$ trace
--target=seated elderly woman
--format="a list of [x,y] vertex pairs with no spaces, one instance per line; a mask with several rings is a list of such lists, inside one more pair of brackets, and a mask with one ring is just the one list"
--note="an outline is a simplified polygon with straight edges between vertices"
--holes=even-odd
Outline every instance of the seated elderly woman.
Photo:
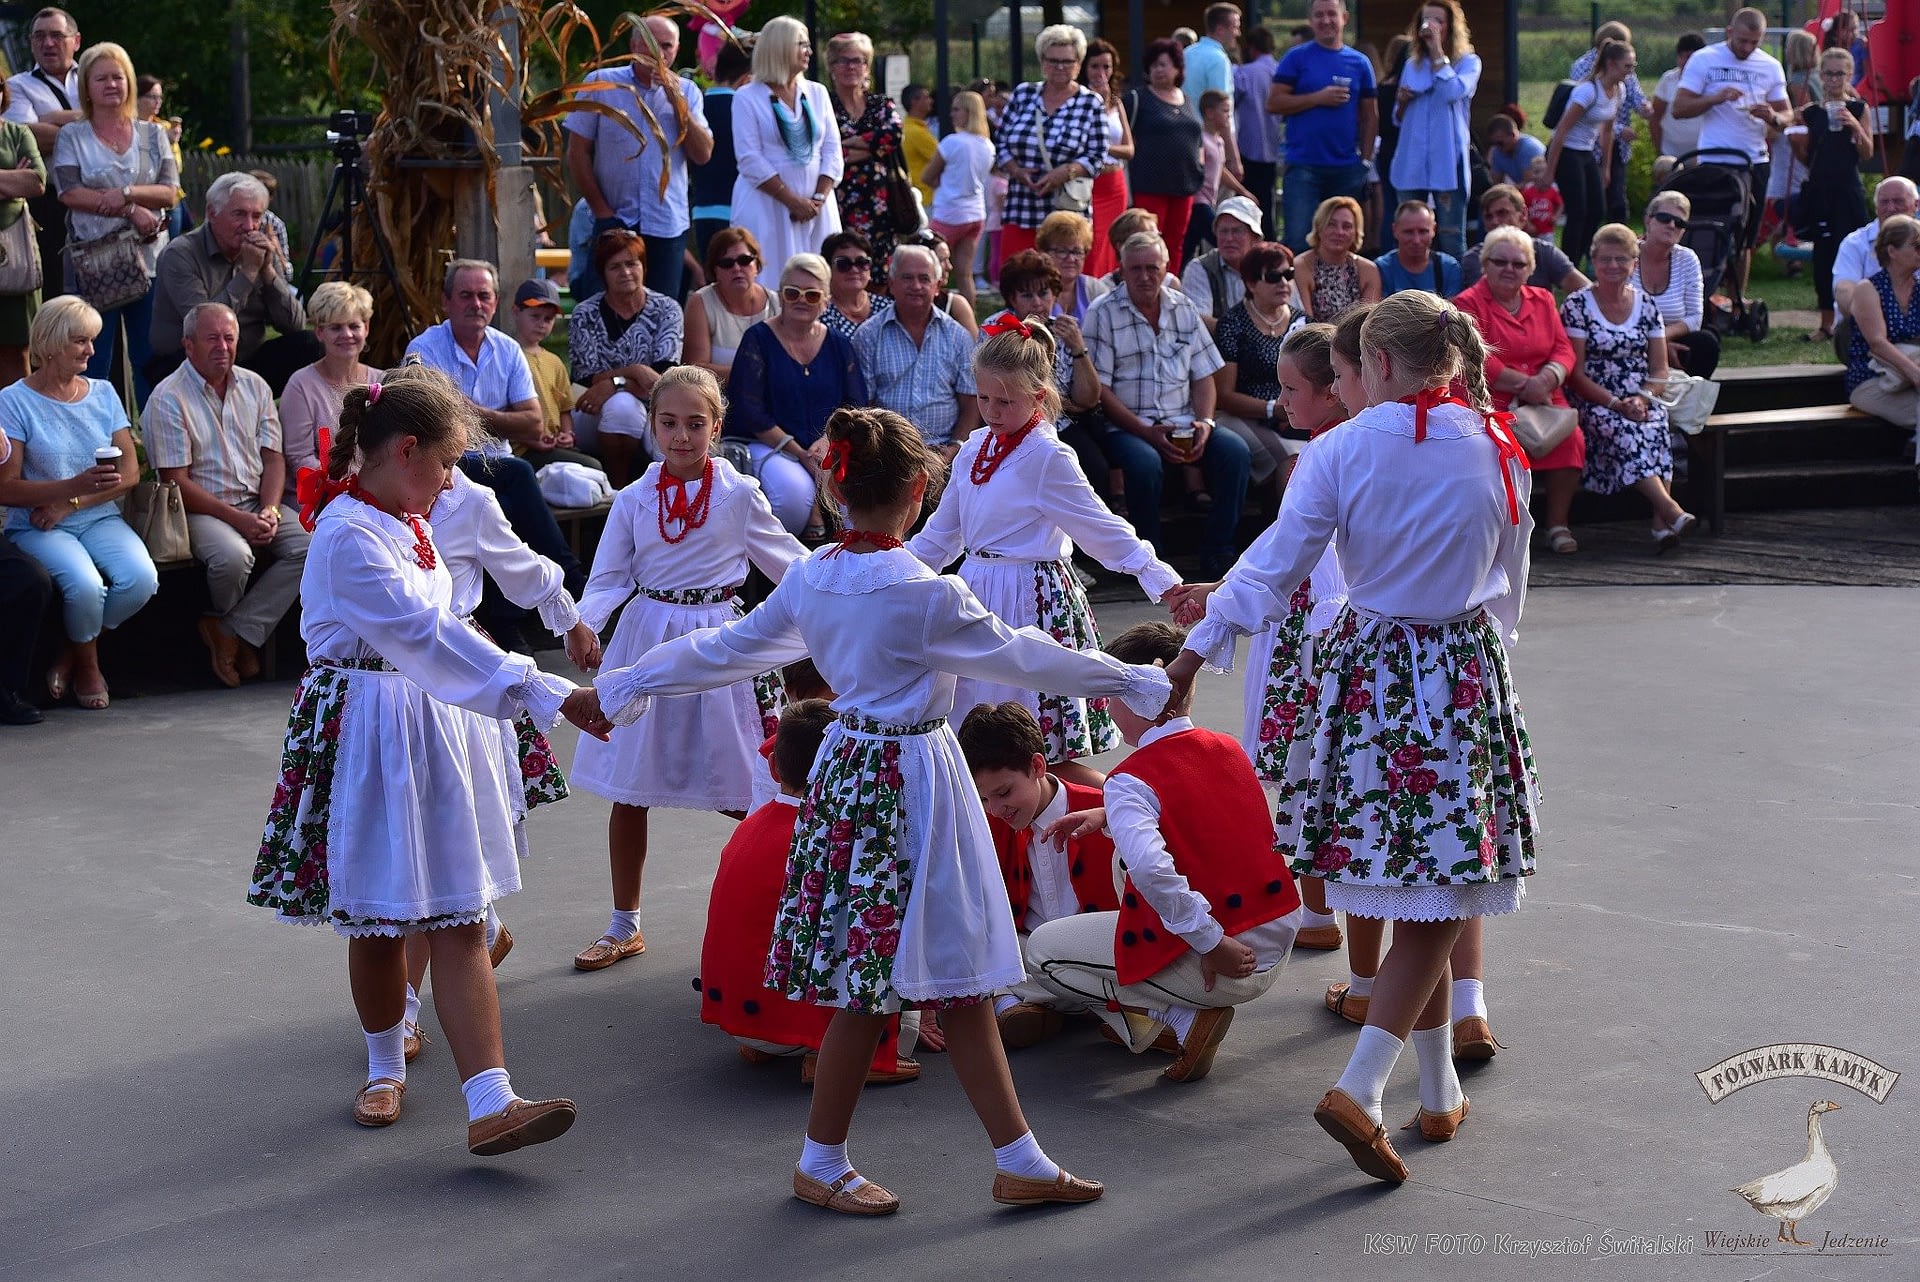
[[[1113,288],[1113,282],[1107,278],[1085,275],[1084,271],[1093,243],[1093,228],[1084,215],[1061,209],[1050,214],[1041,223],[1036,233],[1035,249],[1050,260],[1058,273],[1061,283],[1061,307],[1077,321],[1083,321],[1087,306]],[[1136,211],[1144,218],[1152,218],[1144,211]]]
[[829,304],[821,317],[823,324],[850,340],[855,330],[868,319],[886,314],[894,304],[889,297],[870,292],[876,264],[869,240],[857,232],[843,231],[825,238],[819,254],[828,263],[831,273]]
[[1012,317],[1045,320],[1055,337],[1055,382],[1065,410],[1055,426],[1057,436],[1073,449],[1090,483],[1104,500],[1110,495],[1108,462],[1093,433],[1077,417],[1098,408],[1101,386],[1078,321],[1061,306],[1062,276],[1052,260],[1040,250],[1027,250],[1010,257],[1002,264],[998,287],[1009,306],[986,320],[988,327]]
[[[1532,286],[1570,292],[1585,288],[1590,282],[1551,238],[1535,236],[1533,240],[1536,267],[1526,283]],[[1526,227],[1527,203],[1519,188],[1506,183],[1497,183],[1481,195],[1480,202],[1483,228],[1488,231],[1501,226]],[[1475,245],[1467,250],[1461,260],[1461,286],[1463,290],[1477,282],[1482,274],[1480,262],[1481,246]]]
[[1900,346],[1920,343],[1920,299],[1915,290],[1916,269],[1920,269],[1920,221],[1906,215],[1895,215],[1882,222],[1874,250],[1881,269],[1854,289],[1851,297],[1852,325],[1845,385],[1851,405],[1900,426],[1911,427],[1920,422],[1920,366]]
[[305,312],[324,353],[319,361],[298,370],[290,377],[279,401],[286,474],[285,503],[297,506],[298,475],[301,470],[321,467],[316,432],[335,427],[344,396],[351,387],[368,385],[379,371],[362,362],[374,304],[368,289],[343,281],[326,281],[316,288]]
[[1691,214],[1691,200],[1681,191],[1656,192],[1646,207],[1645,234],[1640,243],[1638,260],[1631,283],[1652,298],[1661,315],[1670,358],[1692,376],[1710,377],[1717,367],[1720,353],[1719,336],[1704,325],[1705,298],[1701,263],[1693,250],[1679,243]]
[[1256,242],[1242,258],[1239,272],[1248,294],[1219,320],[1214,341],[1225,364],[1213,376],[1217,391],[1217,425],[1240,436],[1250,451],[1252,485],[1272,488],[1270,498],[1276,502],[1285,478],[1285,461],[1303,446],[1308,434],[1291,432],[1277,402],[1281,394],[1277,369],[1280,348],[1287,335],[1307,324],[1306,316],[1293,306],[1293,254],[1277,242]]
[[742,337],[728,378],[725,437],[745,443],[753,470],[774,511],[788,531],[816,541],[825,533],[818,495],[819,464],[810,449],[822,436],[828,416],[843,405],[868,405],[869,391],[851,342],[821,321],[827,304],[830,269],[821,256],[802,253],[791,257],[780,272],[780,315],[753,326]]
[[66,645],[47,673],[47,692],[57,703],[71,691],[82,708],[99,711],[109,706],[109,691],[98,661],[97,639],[102,629],[117,627],[141,609],[158,589],[157,571],[142,540],[123,520],[114,502],[135,485],[140,470],[127,414],[112,384],[84,374],[103,320],[80,296],[64,295],[41,306],[29,329],[29,353],[37,368],[24,379],[0,390],[0,430],[10,441],[10,454],[0,465],[0,506],[10,508],[5,531],[15,545],[45,568],[62,597]]
[[[1574,365],[1573,352],[1550,290],[1525,284],[1535,269],[1533,239],[1524,229],[1508,226],[1489,231],[1481,245],[1482,279],[1456,297],[1455,306],[1474,317],[1489,348],[1486,375],[1496,410],[1530,406],[1570,408],[1561,389]],[[1573,498],[1578,490],[1586,456],[1585,434],[1573,429],[1556,447],[1530,460],[1533,471],[1545,477],[1548,547],[1558,554],[1576,553],[1579,547],[1567,524]]]
[[651,446],[646,404],[660,373],[681,361],[684,326],[682,309],[671,297],[645,288],[646,248],[642,236],[620,227],[602,232],[594,242],[593,261],[606,289],[582,301],[573,311],[568,328],[571,381],[587,388],[575,404],[574,433],[580,446],[603,459],[612,485],[623,488],[645,465],[636,463]]
[[1652,508],[1652,533],[1658,551],[1670,551],[1696,522],[1671,496],[1672,456],[1665,405],[1651,391],[1667,378],[1668,364],[1659,311],[1649,295],[1629,283],[1640,246],[1631,228],[1615,223],[1601,227],[1593,238],[1590,257],[1596,282],[1566,298],[1559,313],[1574,356],[1567,384],[1587,443],[1582,485],[1596,494],[1615,494],[1631,488],[1646,497]]
[[683,362],[706,367],[724,384],[741,338],[749,327],[778,315],[779,305],[775,292],[757,283],[762,253],[758,242],[749,229],[729,226],[715,233],[709,241],[704,266],[710,283],[695,291],[686,302]]

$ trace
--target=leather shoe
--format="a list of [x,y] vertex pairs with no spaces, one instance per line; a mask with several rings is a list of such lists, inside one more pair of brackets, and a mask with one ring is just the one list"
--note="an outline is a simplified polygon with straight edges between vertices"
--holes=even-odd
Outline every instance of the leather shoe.
[[428,1040],[417,1024],[409,1026],[403,1040],[404,1061],[410,1064],[418,1057]]
[[1191,1082],[1201,1080],[1210,1072],[1218,1048],[1234,1019],[1234,1007],[1221,1007],[1198,1010],[1188,1035],[1182,1042],[1179,1057],[1161,1074],[1165,1079],[1175,1082]]
[[45,719],[40,710],[7,690],[0,689],[0,724],[22,726],[42,723]]
[[230,688],[237,687],[242,682],[237,665],[239,641],[220,627],[217,620],[211,616],[202,616],[197,625],[199,636],[209,651],[212,669],[218,680]]
[[1336,1087],[1328,1091],[1314,1110],[1314,1119],[1323,1129],[1346,1147],[1358,1168],[1372,1177],[1391,1183],[1404,1183],[1409,1173],[1383,1130],[1350,1095]]
[[503,1110],[471,1122],[469,1126],[469,1152],[475,1155],[490,1156],[504,1154],[528,1146],[553,1140],[569,1130],[576,1118],[576,1110],[572,1101],[565,1099],[534,1101],[515,1099]]
[[1329,985],[1323,1000],[1327,1009],[1356,1024],[1362,1025],[1366,1023],[1371,996],[1357,996],[1349,992],[1349,983],[1341,982]]
[[260,676],[262,667],[258,651],[250,644],[237,641],[236,645],[235,660],[236,671],[243,681],[252,680]]
[[1009,1049],[1030,1047],[1059,1033],[1064,1025],[1064,1017],[1060,1011],[1049,1006],[1030,1002],[1021,1002],[997,1016],[996,1020],[1003,1046]]
[[383,1077],[369,1082],[356,1093],[353,1103],[353,1118],[358,1124],[368,1127],[383,1127],[396,1123],[400,1116],[401,1102],[405,1087],[404,1081]]
[[877,1216],[895,1213],[899,1208],[899,1198],[870,1180],[854,1189],[845,1186],[859,1174],[852,1170],[829,1185],[813,1179],[796,1168],[793,1179],[793,1193],[796,1198],[839,1213],[861,1216]]
[[1062,1169],[1052,1181],[1015,1176],[1004,1172],[996,1172],[992,1188],[992,1197],[995,1202],[1017,1206],[1032,1206],[1053,1203],[1085,1203],[1101,1198],[1105,1188],[1100,1182],[1082,1179]]
[[1297,932],[1294,941],[1294,948],[1299,949],[1327,951],[1336,950],[1342,946],[1343,938],[1340,926],[1336,922],[1323,925],[1306,927]]
[[[1175,1056],[1180,1055],[1181,1047],[1177,1035],[1170,1029],[1163,1027],[1160,1033],[1147,1049]],[[1109,1025],[1102,1021],[1099,1026],[1100,1035],[1106,1040],[1116,1045],[1127,1045],[1117,1032]]]
[[[864,1085],[868,1086],[898,1084],[917,1080],[921,1073],[921,1066],[918,1061],[907,1057],[896,1057],[895,1066],[892,1070],[869,1068]],[[810,1052],[802,1058],[801,1071],[801,1081],[803,1085],[812,1085],[816,1079],[819,1056],[817,1052]]]
[[1452,1028],[1452,1058],[1460,1060],[1484,1061],[1494,1057],[1500,1044],[1491,1032],[1488,1020],[1479,1016],[1469,1016],[1454,1022]]
[[642,933],[637,930],[630,940],[620,941],[609,935],[604,935],[574,957],[574,964],[577,969],[585,971],[594,971],[606,968],[625,958],[642,954],[647,950]]
[[769,1062],[777,1057],[768,1052],[744,1045],[737,1045],[737,1052],[742,1060],[748,1064],[757,1065]]
[[514,941],[510,931],[503,923],[498,927],[494,941],[489,950],[491,968],[497,969],[513,947]]
[[1447,1142],[1454,1138],[1459,1126],[1469,1112],[1469,1100],[1463,1094],[1461,1102],[1455,1109],[1442,1113],[1431,1112],[1422,1107],[1418,1111],[1415,1118],[1400,1129],[1405,1130],[1413,1129],[1417,1126],[1422,1137],[1429,1142]]

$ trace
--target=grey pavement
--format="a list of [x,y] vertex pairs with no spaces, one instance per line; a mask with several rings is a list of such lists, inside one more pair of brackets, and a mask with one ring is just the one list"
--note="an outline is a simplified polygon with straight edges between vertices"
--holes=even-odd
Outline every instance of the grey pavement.
[[[853,1132],[853,1160],[905,1200],[893,1220],[853,1222],[792,1201],[786,1191],[808,1101],[791,1064],[748,1068],[698,1015],[694,978],[710,878],[728,820],[657,811],[644,910],[650,953],[590,976],[569,961],[606,923],[605,803],[584,794],[535,814],[525,891],[502,905],[519,943],[499,973],[510,1068],[522,1093],[572,1095],[581,1120],[561,1141],[500,1159],[467,1156],[459,1085],[436,1022],[395,1128],[368,1132],[348,1117],[365,1066],[338,938],[282,925],[241,900],[273,779],[290,684],[123,700],[104,716],[64,710],[41,728],[0,734],[0,1181],[0,1279],[632,1278],[1912,1278],[1920,1275],[1917,1082],[1900,1082],[1883,1105],[1844,1085],[1802,1077],[1759,1082],[1714,1105],[1692,1074],[1752,1047],[1789,1042],[1830,1044],[1905,1074],[1920,1069],[1915,997],[1920,693],[1912,677],[1920,595],[1906,589],[1754,587],[1541,589],[1531,597],[1516,668],[1548,795],[1541,868],[1518,915],[1489,924],[1487,990],[1504,1051],[1464,1080],[1474,1110],[1453,1144],[1403,1143],[1413,1180],[1395,1191],[1363,1178],[1309,1116],[1349,1054],[1354,1030],[1318,1006],[1340,956],[1300,954],[1267,998],[1242,1010],[1209,1080],[1178,1088],[1082,1027],[1013,1058],[1028,1117],[1051,1156],[1110,1187],[1090,1208],[1017,1213],[990,1203],[991,1153],[940,1055],[918,1083],[868,1092]],[[1809,1104],[1830,1097],[1844,1108],[1823,1118],[1838,1188],[1799,1228],[1815,1244],[1855,1234],[1866,1252],[1771,1247],[1776,1227],[1728,1190],[1801,1161]],[[1202,678],[1200,718],[1225,730],[1238,724],[1239,676]],[[1417,1078],[1410,1047],[1387,1094],[1390,1125],[1414,1114]],[[1715,1256],[1708,1232],[1758,1234],[1766,1245]],[[1101,608],[1108,632],[1154,612],[1138,605]],[[1495,1251],[1569,1243],[1571,1260]]]

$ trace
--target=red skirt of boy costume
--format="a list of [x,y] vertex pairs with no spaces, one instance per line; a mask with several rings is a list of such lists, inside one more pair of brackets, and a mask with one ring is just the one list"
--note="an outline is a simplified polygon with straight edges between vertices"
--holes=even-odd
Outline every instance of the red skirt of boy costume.
[[[701,993],[701,1019],[733,1036],[818,1050],[834,1010],[793,1001],[764,985],[774,928],[785,886],[788,857],[799,812],[799,806],[779,799],[759,808],[742,821],[722,852],[711,893],[700,975],[693,984]],[[898,1018],[890,1020],[871,1065],[876,1071],[893,1071],[897,1062]]]

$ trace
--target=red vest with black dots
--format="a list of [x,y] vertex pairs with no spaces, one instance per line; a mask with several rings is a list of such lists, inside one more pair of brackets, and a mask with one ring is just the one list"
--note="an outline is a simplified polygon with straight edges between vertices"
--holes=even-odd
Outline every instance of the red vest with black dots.
[[[1070,879],[1080,912],[1113,911],[1120,906],[1113,884],[1113,844],[1103,832],[1071,840],[1066,847]],[[1029,852],[1033,834],[1031,827],[1015,832],[1003,821],[990,815],[988,821],[1017,929],[1024,933],[1031,898],[1032,876]],[[1099,789],[1056,780],[1066,791],[1068,813],[1101,807],[1105,802]]]
[[[1177,871],[1207,900],[1214,918],[1230,937],[1292,912],[1302,903],[1287,864],[1273,849],[1273,826],[1265,795],[1246,752],[1235,739],[1201,727],[1164,737],[1132,753],[1111,775],[1130,775],[1149,786],[1160,802],[1160,832]],[[1138,983],[1154,975],[1190,950],[1186,942],[1167,928],[1128,877],[1123,890],[1115,936],[1116,976],[1121,984]]]

